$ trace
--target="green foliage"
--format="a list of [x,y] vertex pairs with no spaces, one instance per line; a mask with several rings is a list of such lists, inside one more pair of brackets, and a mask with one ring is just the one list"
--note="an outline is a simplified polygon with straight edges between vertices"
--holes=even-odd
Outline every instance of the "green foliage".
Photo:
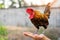
[[8,40],[7,36],[8,34],[7,30],[5,26],[0,25],[0,40]]
[[2,37],[1,35],[0,40],[8,40],[8,38],[6,37]]
[[40,27],[38,34],[44,33],[43,32],[45,29],[42,27]]
[[7,31],[7,30],[4,26],[0,26],[0,35],[4,36],[8,34]]
[[0,8],[4,8],[4,4],[0,4]]

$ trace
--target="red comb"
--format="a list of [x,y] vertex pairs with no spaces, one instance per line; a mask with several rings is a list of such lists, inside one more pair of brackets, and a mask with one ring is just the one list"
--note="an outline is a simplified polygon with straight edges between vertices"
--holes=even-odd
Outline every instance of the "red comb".
[[26,11],[28,13],[33,12],[33,9],[31,8],[27,8]]

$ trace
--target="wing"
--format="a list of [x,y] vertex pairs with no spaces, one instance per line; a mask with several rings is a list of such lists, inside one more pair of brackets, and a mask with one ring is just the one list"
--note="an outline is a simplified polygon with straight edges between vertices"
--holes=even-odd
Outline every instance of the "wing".
[[44,14],[39,11],[35,11],[35,16],[34,17],[39,23],[41,25],[46,24],[44,23],[48,24],[48,17]]
[[31,19],[32,24],[38,29],[39,29],[39,24],[37,20],[38,19],[32,18],[34,19]]
[[35,17],[37,20],[39,26],[42,26],[46,29],[49,24],[48,17],[44,14],[43,14],[40,12],[38,12],[34,13],[38,15],[34,15],[37,17]]

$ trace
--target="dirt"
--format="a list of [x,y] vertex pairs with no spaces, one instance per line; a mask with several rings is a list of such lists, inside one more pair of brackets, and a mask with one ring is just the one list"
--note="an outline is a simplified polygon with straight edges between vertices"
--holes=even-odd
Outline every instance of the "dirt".
[[26,31],[31,32],[35,32],[33,31],[37,29],[30,27],[22,27],[10,26],[12,27],[8,26],[7,28],[8,32],[8,40],[31,40],[31,38],[29,38],[23,35],[23,32],[28,32]]

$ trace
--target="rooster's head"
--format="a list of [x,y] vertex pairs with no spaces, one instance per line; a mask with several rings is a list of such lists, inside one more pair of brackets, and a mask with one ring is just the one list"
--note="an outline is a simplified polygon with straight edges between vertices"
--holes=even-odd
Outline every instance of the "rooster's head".
[[31,8],[27,8],[26,11],[30,16],[29,18],[32,19],[34,16],[34,10]]
[[34,10],[32,8],[28,8],[27,7],[26,12],[31,15],[32,14]]

